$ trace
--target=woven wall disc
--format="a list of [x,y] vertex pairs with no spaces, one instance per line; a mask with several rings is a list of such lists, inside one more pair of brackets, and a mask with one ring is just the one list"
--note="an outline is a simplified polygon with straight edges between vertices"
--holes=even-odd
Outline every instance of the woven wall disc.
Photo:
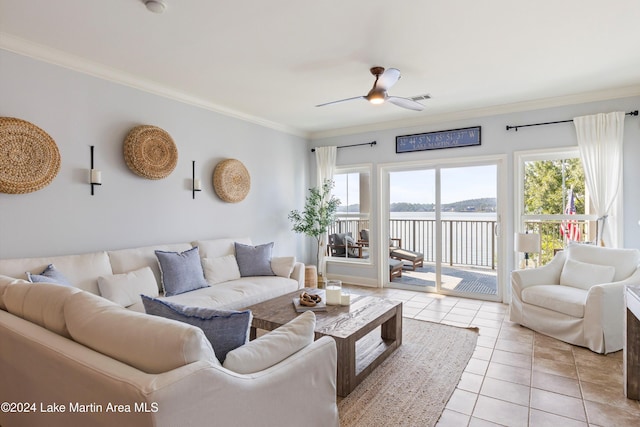
[[177,148],[172,138],[167,132],[160,128],[154,126],[142,125],[134,128],[130,131],[124,142],[124,155],[127,166],[135,173],[142,177],[154,180],[162,179],[168,176],[175,169],[178,158]]
[[0,117],[0,192],[12,194],[21,194],[33,192],[41,189],[48,185],[55,177],[60,169],[61,157],[55,141],[43,130],[29,122],[20,119],[7,117]]
[[224,202],[236,203],[242,201],[249,193],[251,182],[249,173],[244,165],[239,160],[233,159],[227,159],[217,164],[214,170],[213,179],[213,185],[216,193]]

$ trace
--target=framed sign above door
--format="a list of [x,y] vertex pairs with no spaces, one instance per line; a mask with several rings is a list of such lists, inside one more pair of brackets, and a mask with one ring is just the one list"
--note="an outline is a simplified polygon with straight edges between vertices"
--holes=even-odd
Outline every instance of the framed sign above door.
[[420,134],[406,135],[396,137],[396,153],[400,153],[438,149],[480,145],[481,143],[481,126],[472,127],[450,130],[424,133]]

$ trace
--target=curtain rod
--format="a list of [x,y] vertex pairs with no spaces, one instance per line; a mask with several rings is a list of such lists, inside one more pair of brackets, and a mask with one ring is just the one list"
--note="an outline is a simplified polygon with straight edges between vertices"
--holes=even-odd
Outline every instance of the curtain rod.
[[[350,145],[338,146],[337,149],[344,148],[359,146],[368,145],[372,147],[378,143],[375,141],[371,141],[373,142],[354,144]],[[315,152],[316,151],[314,147],[313,149],[312,147],[311,152]]]
[[[508,131],[514,128],[517,133],[518,128],[520,127],[524,127],[537,126],[555,124],[562,123],[573,122],[573,119],[569,120],[566,120],[549,122],[521,125],[517,125],[513,126],[507,125],[506,128],[507,132]],[[632,116],[638,116],[638,110],[637,110],[626,113],[625,115]]]

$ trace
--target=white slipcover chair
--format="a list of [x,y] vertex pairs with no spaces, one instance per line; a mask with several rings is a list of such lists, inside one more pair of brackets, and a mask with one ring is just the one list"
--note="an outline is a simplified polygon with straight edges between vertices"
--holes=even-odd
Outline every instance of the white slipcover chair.
[[512,296],[510,311],[510,320],[533,330],[571,344],[586,347],[595,352],[607,354],[622,349],[624,337],[624,293],[626,285],[640,285],[640,251],[636,249],[617,249],[581,244],[573,244],[556,255],[550,263],[538,268],[513,271],[511,276]]

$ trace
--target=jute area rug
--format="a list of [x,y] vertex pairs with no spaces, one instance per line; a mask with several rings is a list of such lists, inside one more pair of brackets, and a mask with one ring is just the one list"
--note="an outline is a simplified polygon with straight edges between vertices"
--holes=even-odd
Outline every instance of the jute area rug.
[[467,329],[429,322],[404,318],[403,323],[403,344],[366,378],[355,390],[346,397],[338,400],[341,427],[392,426],[435,426],[457,384],[475,348],[478,334],[477,329]]

